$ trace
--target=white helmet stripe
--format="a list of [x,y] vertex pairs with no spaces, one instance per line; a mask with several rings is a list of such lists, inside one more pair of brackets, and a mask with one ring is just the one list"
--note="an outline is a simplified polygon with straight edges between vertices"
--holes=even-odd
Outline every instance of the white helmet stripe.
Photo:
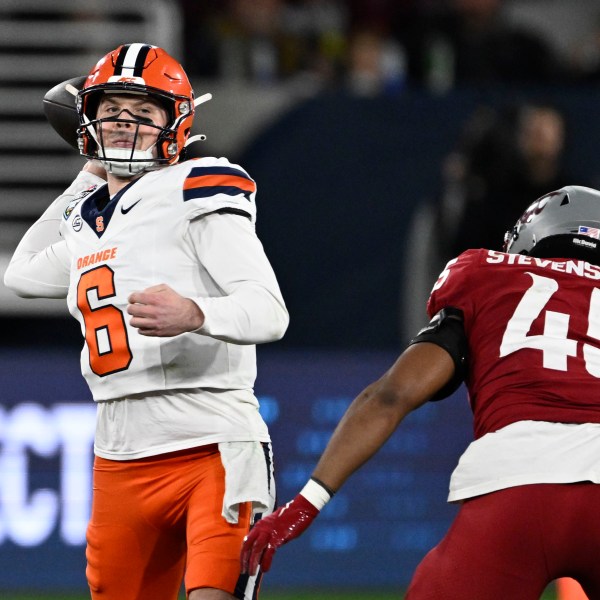
[[141,77],[144,65],[149,51],[154,47],[147,44],[139,43],[124,45],[120,52],[116,62],[114,75],[122,77]]

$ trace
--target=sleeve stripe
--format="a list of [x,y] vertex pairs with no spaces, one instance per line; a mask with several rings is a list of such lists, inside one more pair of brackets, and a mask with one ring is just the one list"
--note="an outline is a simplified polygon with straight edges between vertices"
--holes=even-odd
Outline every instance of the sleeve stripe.
[[235,168],[231,166],[218,166],[214,165],[212,166],[197,166],[192,168],[188,176],[192,177],[209,174],[232,174],[251,179],[249,175],[241,168]]
[[199,187],[188,189],[184,189],[183,194],[184,202],[196,198],[208,198],[220,194],[224,194],[232,196],[244,195],[248,201],[250,192],[242,189],[236,186],[208,186],[204,187]]
[[186,179],[183,188],[186,191],[194,189],[203,188],[236,187],[246,192],[254,192],[256,188],[254,181],[243,176],[237,171],[231,174],[217,174],[211,173],[193,177],[191,173]]

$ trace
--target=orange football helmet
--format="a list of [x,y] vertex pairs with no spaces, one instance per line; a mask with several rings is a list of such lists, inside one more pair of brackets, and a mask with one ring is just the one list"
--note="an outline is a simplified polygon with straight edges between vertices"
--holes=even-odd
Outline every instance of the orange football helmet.
[[[103,57],[90,72],[77,98],[77,112],[79,117],[78,142],[80,153],[87,158],[101,160],[105,166],[123,176],[131,176],[142,171],[155,169],[178,161],[189,137],[195,113],[194,93],[183,67],[162,48],[142,43],[133,43],[120,46]],[[128,156],[116,157],[107,152],[98,133],[98,125],[105,120],[129,122],[140,125],[141,121],[126,118],[96,119],[96,112],[103,93],[122,93],[145,94],[160,102],[167,112],[167,123],[163,128],[147,122],[142,123],[160,130],[156,145],[156,157],[132,150]]]

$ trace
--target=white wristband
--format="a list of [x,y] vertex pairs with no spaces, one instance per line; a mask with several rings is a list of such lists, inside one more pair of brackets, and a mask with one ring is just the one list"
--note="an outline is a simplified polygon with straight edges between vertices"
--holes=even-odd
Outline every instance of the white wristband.
[[332,496],[324,487],[311,478],[300,492],[301,495],[320,511],[326,504],[330,500]]

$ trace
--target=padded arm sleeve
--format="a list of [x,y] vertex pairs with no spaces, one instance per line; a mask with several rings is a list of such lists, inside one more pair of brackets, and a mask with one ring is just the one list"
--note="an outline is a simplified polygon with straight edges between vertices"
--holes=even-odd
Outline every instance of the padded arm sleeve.
[[452,394],[461,384],[464,380],[467,369],[468,341],[464,329],[464,320],[462,311],[454,307],[446,307],[438,312],[432,319],[428,325],[419,331],[417,335],[410,341],[409,345],[424,342],[434,343],[446,350],[454,362],[455,368],[454,377],[430,399],[433,401],[441,400]]

